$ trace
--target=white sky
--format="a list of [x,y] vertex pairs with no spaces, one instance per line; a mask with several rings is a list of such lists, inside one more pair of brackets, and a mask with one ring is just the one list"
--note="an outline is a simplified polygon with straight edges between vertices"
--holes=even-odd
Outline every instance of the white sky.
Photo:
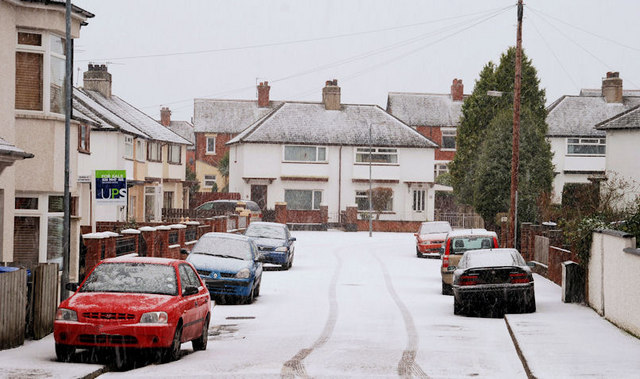
[[[315,0],[197,0],[183,1],[151,0],[74,0],[75,4],[95,14],[76,41],[76,81],[81,82],[77,67],[84,71],[89,61],[109,64],[115,94],[158,119],[160,106],[171,107],[173,120],[189,120],[193,114],[193,98],[256,99],[256,81],[268,80],[271,84],[271,100],[320,101],[325,80],[338,79],[344,103],[377,104],[386,108],[387,93],[391,91],[449,93],[453,78],[462,78],[466,93],[471,93],[479,72],[490,59],[498,63],[500,54],[516,42],[516,0]],[[599,88],[607,71],[619,71],[625,89],[640,89],[640,71],[637,64],[640,53],[637,37],[640,33],[640,2],[633,0],[531,0],[524,3],[523,47],[536,68],[549,103],[566,94],[578,94],[581,88]],[[161,54],[166,56],[132,59],[120,58]],[[196,51],[210,51],[197,54],[165,55]]]

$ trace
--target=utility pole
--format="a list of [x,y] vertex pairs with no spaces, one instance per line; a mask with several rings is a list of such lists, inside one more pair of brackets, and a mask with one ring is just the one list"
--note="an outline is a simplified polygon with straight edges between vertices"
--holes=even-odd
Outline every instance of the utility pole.
[[518,22],[517,27],[516,53],[515,64],[514,102],[512,151],[511,174],[511,187],[509,217],[509,234],[507,247],[516,248],[517,212],[518,173],[519,165],[519,149],[520,127],[521,79],[522,39],[523,0],[518,0],[517,15]]
[[66,32],[65,41],[66,49],[65,53],[66,57],[65,86],[65,143],[64,192],[63,205],[64,209],[63,230],[63,261],[62,276],[60,288],[60,301],[67,299],[67,291],[65,287],[69,280],[70,250],[70,195],[69,191],[70,169],[70,129],[71,111],[72,103],[71,99],[72,95],[72,74],[73,70],[72,61],[73,56],[71,32],[71,0],[66,0],[65,16],[66,22]]

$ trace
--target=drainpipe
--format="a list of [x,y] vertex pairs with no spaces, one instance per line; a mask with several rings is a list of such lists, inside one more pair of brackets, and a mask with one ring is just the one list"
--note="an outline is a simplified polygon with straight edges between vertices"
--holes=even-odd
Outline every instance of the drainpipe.
[[342,169],[341,171],[342,165],[342,144],[339,148],[339,162],[338,183],[338,222],[340,222],[341,206],[341,187],[342,175],[341,176]]

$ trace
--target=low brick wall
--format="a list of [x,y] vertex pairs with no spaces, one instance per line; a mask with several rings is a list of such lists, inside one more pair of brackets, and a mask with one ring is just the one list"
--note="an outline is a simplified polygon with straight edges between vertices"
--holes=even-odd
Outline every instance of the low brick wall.
[[[372,220],[372,227],[373,231],[380,232],[409,232],[414,233],[418,231],[422,222],[420,221],[390,221]],[[369,220],[357,220],[356,223],[358,231],[369,231]]]

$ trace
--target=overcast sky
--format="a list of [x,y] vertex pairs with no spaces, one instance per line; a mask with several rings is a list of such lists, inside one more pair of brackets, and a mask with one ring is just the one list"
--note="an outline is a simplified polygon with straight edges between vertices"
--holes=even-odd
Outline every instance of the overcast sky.
[[[193,98],[256,99],[255,85],[259,81],[270,81],[272,100],[320,101],[325,80],[338,79],[344,103],[377,104],[385,109],[388,92],[449,93],[453,78],[462,78],[466,93],[471,93],[479,72],[488,61],[498,62],[500,55],[516,40],[516,0],[246,0],[134,0],[74,0],[74,4],[96,14],[82,30],[76,43],[75,82],[81,85],[81,72],[86,70],[88,62],[107,63],[113,78],[113,93],[157,119],[161,105],[172,109],[172,120],[190,120],[193,115]],[[536,68],[549,103],[566,94],[577,95],[581,88],[599,88],[607,71],[619,71],[625,89],[640,89],[640,21],[640,0],[531,0],[524,3],[523,47]]]

